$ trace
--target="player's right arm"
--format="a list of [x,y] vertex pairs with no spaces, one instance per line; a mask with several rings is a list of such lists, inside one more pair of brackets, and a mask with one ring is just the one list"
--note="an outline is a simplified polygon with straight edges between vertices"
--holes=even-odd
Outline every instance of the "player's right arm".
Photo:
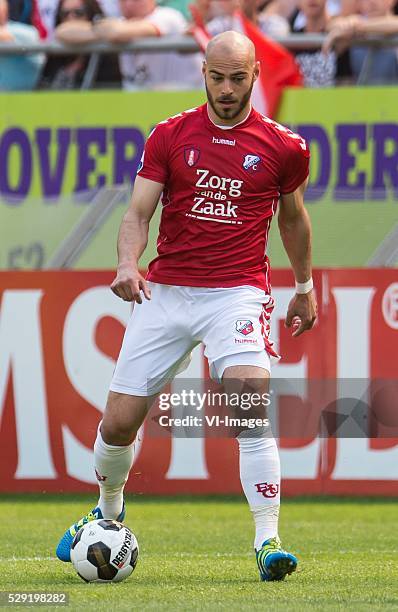
[[148,238],[149,224],[160,198],[164,185],[137,175],[130,205],[124,216],[119,231],[117,248],[118,252],[118,263],[116,276],[111,285],[111,289],[117,296],[126,301],[134,301],[140,304],[142,300],[140,292],[142,290],[146,299],[150,300],[150,290],[143,276],[139,273],[138,264],[140,258],[146,247]]

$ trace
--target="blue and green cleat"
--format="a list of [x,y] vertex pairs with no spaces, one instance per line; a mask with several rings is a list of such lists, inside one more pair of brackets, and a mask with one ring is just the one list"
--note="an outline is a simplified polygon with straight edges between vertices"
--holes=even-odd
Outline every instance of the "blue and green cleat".
[[[93,520],[104,519],[103,515],[99,507],[96,507],[67,530],[59,542],[56,551],[57,558],[67,563],[71,561],[70,552],[74,537],[81,527]],[[124,501],[122,510],[116,520],[122,523],[126,514]]]
[[260,577],[262,581],[281,581],[288,575],[292,573],[296,570],[298,562],[297,558],[292,554],[287,552],[282,549],[280,540],[277,536],[264,541],[261,548],[256,553],[257,564],[260,572]]

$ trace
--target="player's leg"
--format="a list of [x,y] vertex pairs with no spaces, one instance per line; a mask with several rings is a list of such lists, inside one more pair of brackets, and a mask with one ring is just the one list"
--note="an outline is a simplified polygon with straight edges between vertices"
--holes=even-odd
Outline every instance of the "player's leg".
[[268,396],[269,386],[269,372],[265,367],[241,364],[249,362],[267,365],[269,359],[266,354],[246,353],[220,359],[217,365],[217,369],[222,372],[221,376],[225,390],[230,394],[235,393],[244,397],[246,401],[254,394],[259,398],[264,398],[253,407],[238,411],[236,415],[241,418],[254,418],[263,420],[264,426],[248,429],[241,428],[236,432],[240,455],[240,476],[242,487],[253,515],[255,526],[255,534],[254,547],[258,550],[266,539],[278,537],[278,521],[280,501],[280,465],[278,449],[267,417],[265,400]]
[[[209,360],[211,376],[225,385],[227,393],[235,392],[261,395],[268,392],[270,365],[270,356],[277,357],[268,336],[269,332],[269,322],[273,304],[272,298],[263,291],[254,287],[236,287],[229,290],[218,291],[208,298],[213,310],[212,315],[207,324],[203,325],[204,332],[205,354]],[[243,489],[253,514],[256,529],[255,546],[261,579],[266,580],[279,580],[295,569],[297,562],[294,556],[282,550],[278,536],[278,522],[280,498],[280,469],[278,449],[268,422],[265,427],[237,432],[240,457],[240,473]],[[264,407],[260,405],[238,415],[242,418],[264,418],[265,414],[258,411]]]
[[123,513],[123,492],[134,458],[135,443],[137,434],[156,396],[148,397],[131,396],[110,391],[103,419],[99,425],[94,446],[94,466],[100,492],[97,508],[100,510],[102,517],[109,519],[117,519]]
[[[284,579],[286,575],[291,573],[297,568],[297,558],[282,549],[278,533],[278,525],[280,502],[280,464],[278,448],[266,416],[266,407],[257,401],[258,397],[267,397],[269,386],[268,354],[252,352],[224,358],[217,363],[227,393],[239,391],[245,398],[246,403],[252,395],[256,400],[254,405],[246,411],[245,418],[264,419],[264,426],[239,431],[237,437],[240,459],[240,476],[242,487],[253,515],[255,526],[255,535],[254,546],[261,579],[267,581]],[[238,365],[240,362],[250,362],[254,365]]]
[[154,398],[141,397],[117,393],[110,391],[103,419],[98,426],[97,434],[94,446],[94,468],[100,491],[99,499],[96,506],[67,530],[59,542],[56,551],[57,557],[63,561],[70,561],[70,550],[75,534],[85,524],[93,520],[106,519],[112,519],[123,521],[125,514],[123,492],[134,458],[134,444],[137,432],[143,421]]
[[177,372],[184,367],[191,349],[196,343],[191,340],[189,328],[190,321],[188,310],[184,305],[182,292],[177,288],[152,284],[152,300],[135,307],[127,327],[122,346],[110,388],[108,400],[103,419],[98,429],[94,449],[94,462],[100,493],[98,505],[68,529],[60,540],[56,551],[58,558],[64,561],[70,561],[70,548],[76,531],[87,522],[101,518],[113,518],[123,520],[125,513],[123,498],[123,491],[133,460],[135,437],[154,399],[168,381],[172,380]]

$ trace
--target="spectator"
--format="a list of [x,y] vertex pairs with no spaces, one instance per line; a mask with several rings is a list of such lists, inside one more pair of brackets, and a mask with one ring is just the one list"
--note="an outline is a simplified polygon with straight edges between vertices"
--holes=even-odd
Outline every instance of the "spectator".
[[[357,8],[357,0],[327,0],[326,9],[330,18],[333,18],[343,16],[348,16],[356,12]],[[290,19],[289,20],[293,31],[300,31],[306,24],[306,17],[297,5],[296,8],[290,15]]]
[[[338,58],[336,53],[332,50],[326,53],[314,48],[295,50],[296,61],[299,65],[304,78],[304,85],[307,87],[330,87],[335,85],[336,78],[340,79],[350,76],[349,58],[346,53]],[[305,19],[305,26],[297,31],[304,33],[325,33],[327,30],[329,19],[327,11],[327,0],[299,0],[299,7]]]
[[[68,42],[68,36],[71,31],[75,35],[75,42],[78,42],[77,35],[79,31],[90,32],[93,19],[105,17],[97,1],[98,0],[60,0],[57,9],[55,21],[56,25],[54,36],[61,41]],[[89,55],[52,55],[48,59],[44,69],[40,85],[41,88],[60,89],[72,89],[80,87],[86,71],[89,60]],[[121,87],[121,78],[117,54],[102,54],[100,59],[95,82],[95,87]]]
[[[389,36],[398,34],[398,17],[393,13],[395,1],[391,0],[359,0],[360,15],[354,15],[336,20],[324,45],[325,54],[332,48],[340,50],[348,47],[353,40],[369,35]],[[361,76],[361,80],[367,84],[387,84],[398,83],[398,70],[397,49],[385,47],[373,49],[366,65],[366,76],[362,73],[365,61],[369,52],[369,47],[362,45],[355,45],[350,48],[351,67],[357,80]]]
[[211,0],[210,12],[213,17],[206,26],[209,33],[214,36],[222,32],[232,30],[241,31],[240,20],[236,18],[235,12],[240,9],[252,21],[253,21],[264,34],[271,37],[286,36],[289,32],[289,25],[286,19],[280,15],[274,14],[258,13],[258,2],[255,0],[228,0]]
[[266,0],[261,4],[260,12],[266,15],[276,14],[282,16],[286,19],[290,19],[290,18],[297,8],[297,4],[296,0]]
[[[43,54],[37,54],[19,56],[15,55],[4,55],[0,56],[0,91],[32,90],[36,84],[45,58]],[[15,42],[21,45],[39,43],[39,35],[37,29],[31,25],[16,22],[9,19],[7,0],[0,0],[0,42]]]
[[41,19],[38,6],[38,0],[8,0],[9,20],[26,24],[27,25],[33,26],[37,29],[41,39],[45,39],[47,36],[47,31]]
[[189,19],[190,21],[197,16],[198,20],[204,24],[206,24],[211,18],[210,12],[211,0],[193,0],[190,4],[190,14]]
[[[57,10],[57,0],[35,0],[38,4],[38,8],[41,19],[48,33],[49,38],[53,37],[55,26]],[[120,16],[120,12],[118,0],[98,0],[99,5],[105,15],[106,16],[113,17]]]
[[286,35],[290,33],[290,18],[297,8],[297,4],[296,0],[273,0],[267,1],[267,0],[260,5],[259,17],[260,21],[266,19],[272,22],[278,23],[282,18],[285,25],[287,22],[287,31],[282,35]]
[[41,19],[45,27],[47,32],[48,38],[52,38],[55,27],[55,18],[57,10],[57,2],[54,0],[38,0],[38,7]]
[[120,17],[121,14],[119,0],[99,0],[99,3],[106,17]]
[[[113,43],[126,43],[142,37],[152,37],[183,34],[186,30],[188,25],[181,13],[171,8],[156,6],[155,0],[120,0],[122,18],[109,18],[94,22],[92,27],[78,28],[70,28],[68,32],[64,31],[62,38],[66,43],[81,42],[103,41]],[[130,90],[146,88],[152,89],[161,88],[193,88],[198,87],[202,84],[201,65],[201,57],[199,53],[182,55],[175,52],[147,53],[123,53],[119,56],[124,88]]]
[[169,7],[179,11],[189,21],[191,16],[189,6],[193,0],[159,0],[158,3],[159,6]]

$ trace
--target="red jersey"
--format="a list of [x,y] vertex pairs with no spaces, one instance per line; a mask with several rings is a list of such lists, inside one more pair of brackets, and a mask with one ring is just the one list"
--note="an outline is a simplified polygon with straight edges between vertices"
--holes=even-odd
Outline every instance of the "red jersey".
[[253,109],[243,122],[228,129],[219,128],[209,119],[206,105],[186,111],[159,123],[149,136],[138,172],[140,176],[164,184],[162,199],[163,207],[157,244],[158,256],[150,263],[147,276],[149,280],[164,284],[211,287],[225,287],[252,285],[270,292],[269,265],[266,249],[269,229],[280,195],[294,192],[309,174],[309,150],[304,140],[286,128],[262,115]]

